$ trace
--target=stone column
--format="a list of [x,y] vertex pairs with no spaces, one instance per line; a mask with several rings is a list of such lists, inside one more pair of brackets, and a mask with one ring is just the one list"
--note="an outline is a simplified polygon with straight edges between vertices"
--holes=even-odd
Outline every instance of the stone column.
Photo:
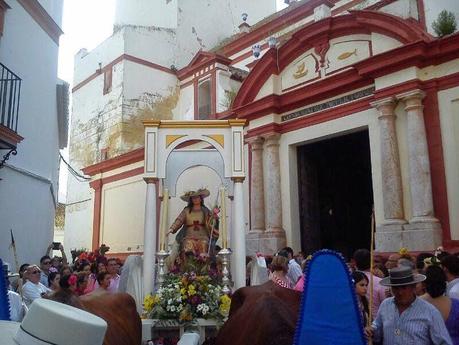
[[232,178],[234,185],[233,193],[234,195],[234,213],[232,239],[232,262],[234,277],[233,275],[234,289],[235,290],[246,285],[246,252],[244,216],[244,205],[243,190],[242,185],[245,178],[237,177]]
[[143,267],[143,294],[145,295],[154,293],[155,283],[155,265],[156,243],[156,238],[157,230],[156,221],[157,217],[156,212],[157,207],[156,204],[156,186],[157,178],[143,178],[147,184],[145,211],[144,234],[144,244]]
[[255,233],[259,233],[264,232],[265,228],[264,182],[263,179],[263,145],[264,139],[260,137],[256,137],[249,140],[251,147],[251,186],[250,205],[251,225],[250,232]]
[[411,201],[411,214],[410,224],[405,225],[404,241],[406,246],[412,250],[430,250],[434,249],[441,244],[441,228],[439,222],[434,216],[431,180],[430,166],[426,133],[424,119],[422,100],[426,94],[420,90],[415,90],[396,96],[404,102],[407,119],[407,133],[408,151],[409,177]]
[[403,205],[403,196],[398,145],[395,122],[396,116],[394,111],[395,107],[395,100],[392,98],[381,100],[370,104],[378,110],[378,118],[380,134],[381,156],[381,167],[383,196],[384,218],[383,225],[399,225],[399,230],[402,230],[401,224],[405,224]]
[[279,141],[280,135],[276,133],[265,136],[267,168],[266,174],[267,182],[266,184],[267,188],[266,192],[268,201],[266,209],[266,227],[268,232],[283,232],[282,225],[282,214],[280,170],[279,149]]
[[270,254],[274,253],[286,245],[285,233],[282,227],[282,207],[281,184],[280,168],[279,149],[279,142],[280,134],[276,133],[265,135],[266,170],[265,174],[266,182],[266,197],[267,203],[265,207],[266,230],[260,243],[260,251]]

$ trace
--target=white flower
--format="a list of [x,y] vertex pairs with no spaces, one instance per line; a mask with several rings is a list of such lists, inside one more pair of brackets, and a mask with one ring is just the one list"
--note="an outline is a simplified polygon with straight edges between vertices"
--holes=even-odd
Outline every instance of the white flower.
[[171,299],[169,299],[167,303],[169,305],[173,303],[173,300]]
[[171,306],[170,309],[171,312],[175,312],[176,308],[175,306]]
[[179,304],[177,308],[177,311],[180,312],[181,312],[183,308],[182,304]]

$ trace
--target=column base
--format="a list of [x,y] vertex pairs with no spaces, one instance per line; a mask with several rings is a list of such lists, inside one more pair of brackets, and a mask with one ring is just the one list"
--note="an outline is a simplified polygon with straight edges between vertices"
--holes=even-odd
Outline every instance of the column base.
[[442,244],[442,231],[440,223],[435,222],[433,223],[418,223],[384,225],[378,226],[375,236],[376,247],[376,251],[381,252],[398,252],[403,247],[407,248],[410,251],[432,251]]
[[403,238],[404,247],[411,251],[431,251],[435,249],[442,244],[442,231],[440,223],[437,221],[435,222],[417,222],[404,225]]
[[286,246],[286,238],[285,233],[282,229],[281,231],[273,231],[259,232],[255,233],[249,232],[246,237],[246,248],[247,256],[254,256],[258,252],[262,253],[266,255],[272,255],[281,249]]

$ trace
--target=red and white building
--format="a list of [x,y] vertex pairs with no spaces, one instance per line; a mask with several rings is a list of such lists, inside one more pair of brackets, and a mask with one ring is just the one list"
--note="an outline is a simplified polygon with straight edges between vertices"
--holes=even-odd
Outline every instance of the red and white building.
[[62,33],[61,29],[63,6],[63,0],[0,0],[0,7],[0,235],[0,257],[11,264],[12,272],[17,269],[11,243],[10,228],[13,232],[17,251],[17,264],[30,263],[38,263],[53,240],[55,211],[58,203],[59,175],[59,150],[67,146],[68,130],[68,107],[69,91],[68,84],[57,78],[59,39]]
[[[167,36],[164,41],[178,39],[180,30],[150,29],[141,33],[145,42],[135,47],[125,39],[123,49],[132,49],[111,60],[107,54],[116,47],[107,40],[94,52],[77,56],[73,114],[70,158],[93,178],[88,189],[69,187],[68,194],[75,199],[74,207],[67,210],[66,247],[109,245],[118,256],[142,251],[145,203],[143,119],[201,120],[196,126],[206,126],[205,119],[247,119],[245,149],[249,175],[244,182],[246,200],[245,229],[231,229],[246,232],[247,256],[259,251],[270,254],[286,245],[309,252],[325,247],[341,250],[346,256],[359,247],[370,247],[371,209],[375,210],[377,252],[393,252],[404,246],[412,251],[432,250],[441,245],[450,250],[459,248],[459,155],[459,33],[437,38],[430,27],[442,8],[459,14],[459,4],[455,1],[411,0],[312,0],[298,1],[252,25],[242,22],[238,33],[214,46],[205,42],[189,62],[173,64],[153,58],[156,51],[165,47],[153,35]],[[222,182],[205,164],[196,166],[179,177],[171,205],[169,223],[184,205],[178,197],[183,190],[208,186],[213,194]],[[126,25],[112,36],[137,36],[141,29]],[[213,150],[206,145],[193,142],[183,145],[182,150]],[[95,72],[88,72],[100,61]]]

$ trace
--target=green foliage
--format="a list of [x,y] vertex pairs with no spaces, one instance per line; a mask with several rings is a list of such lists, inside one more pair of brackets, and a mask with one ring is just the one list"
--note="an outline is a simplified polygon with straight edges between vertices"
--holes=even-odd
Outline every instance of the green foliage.
[[435,32],[437,36],[442,37],[453,33],[456,31],[457,25],[456,19],[454,13],[451,12],[446,10],[442,10],[444,11],[441,11],[437,19],[437,20],[432,23],[432,27]]
[[224,90],[225,94],[224,98],[220,103],[220,104],[223,108],[228,109],[230,108],[237,94],[237,91],[233,89],[229,90]]

